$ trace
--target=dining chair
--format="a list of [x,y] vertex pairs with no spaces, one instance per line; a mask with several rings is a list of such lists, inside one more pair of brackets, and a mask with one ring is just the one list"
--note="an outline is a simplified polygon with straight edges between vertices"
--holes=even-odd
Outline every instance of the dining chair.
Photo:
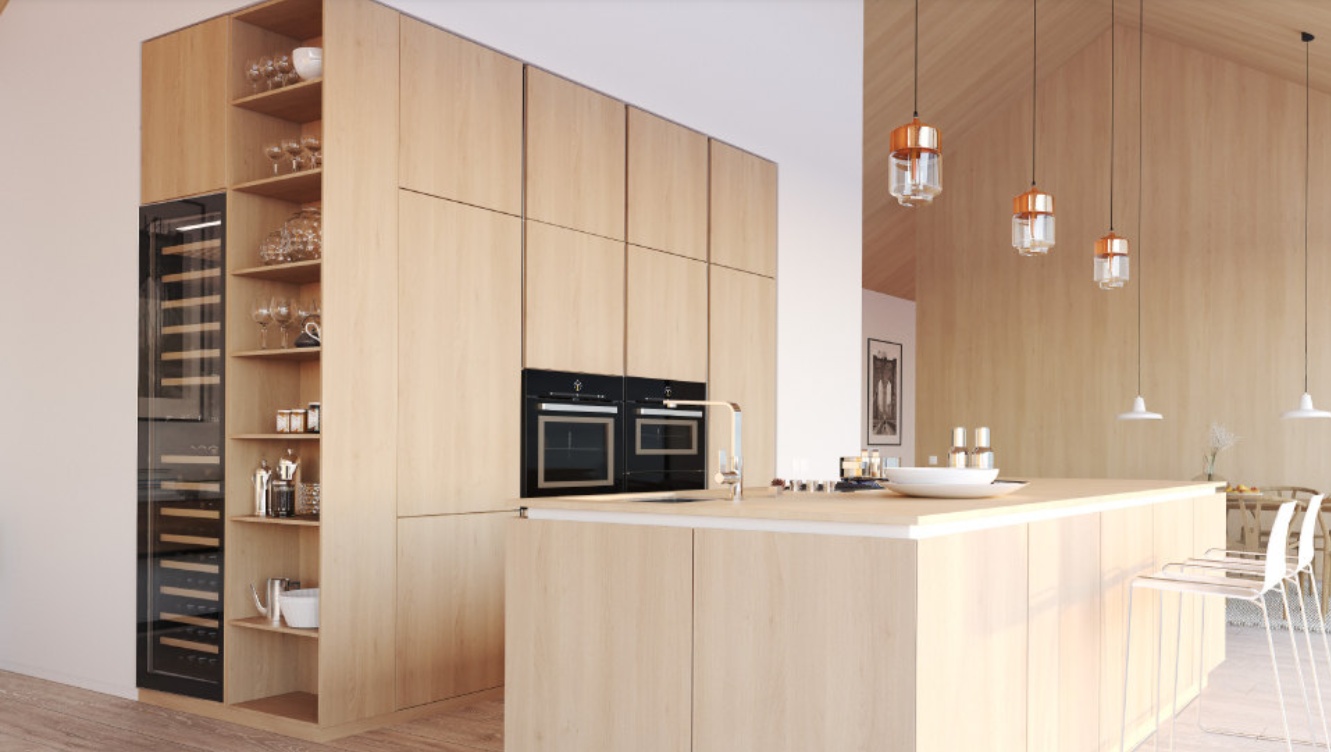
[[[1126,749],[1126,729],[1131,651],[1131,636],[1133,596],[1138,589],[1152,589],[1158,593],[1160,621],[1158,628],[1156,697],[1160,697],[1160,665],[1163,654],[1164,629],[1163,618],[1163,597],[1166,592],[1178,593],[1179,616],[1176,632],[1174,698],[1170,741],[1173,745],[1173,725],[1177,718],[1178,658],[1181,645],[1183,595],[1218,596],[1255,603],[1262,613],[1288,752],[1293,752],[1293,743],[1265,597],[1278,587],[1284,600],[1288,600],[1284,583],[1289,567],[1285,554],[1289,530],[1297,502],[1288,500],[1280,505],[1271,528],[1260,580],[1251,579],[1252,572],[1235,573],[1225,570],[1203,574],[1166,571],[1182,566],[1182,562],[1171,563],[1158,572],[1136,576],[1130,583],[1128,599],[1124,679],[1120,736],[1120,752]],[[1202,601],[1202,632],[1200,641],[1201,655],[1198,665],[1201,672],[1205,657],[1205,597]],[[1296,660],[1295,666],[1301,688],[1304,684],[1301,666]],[[1304,694],[1311,728],[1311,709],[1305,689]],[[1159,735],[1158,722],[1155,737],[1158,749]],[[1159,716],[1157,707],[1153,712],[1157,720]]]

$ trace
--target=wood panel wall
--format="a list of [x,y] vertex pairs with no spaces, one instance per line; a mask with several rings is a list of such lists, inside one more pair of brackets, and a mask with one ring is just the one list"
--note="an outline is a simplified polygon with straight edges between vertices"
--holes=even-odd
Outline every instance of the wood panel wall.
[[[1200,473],[1209,424],[1217,420],[1244,438],[1218,461],[1217,474],[1245,484],[1331,486],[1331,467],[1317,460],[1331,448],[1331,422],[1282,421],[1303,390],[1303,86],[1170,42],[1146,36],[1144,217],[1138,218],[1137,29],[1119,27],[1114,229],[1133,240],[1133,279],[1123,291],[1101,291],[1092,282],[1092,248],[1109,224],[1109,32],[1042,81],[1039,93],[1039,185],[1057,198],[1058,245],[1047,258],[1021,258],[1009,247],[1011,198],[1030,184],[1030,100],[1026,97],[995,113],[987,127],[953,143],[946,155],[946,192],[936,205],[919,211],[918,321],[919,373],[917,454],[943,454],[952,425],[990,425],[999,466],[1006,475],[1190,478]],[[1331,217],[1320,208],[1331,198],[1331,148],[1316,136],[1331,124],[1331,97],[1314,91],[1309,269],[1310,388],[1323,405],[1331,405],[1331,311],[1325,303],[1331,284]],[[1166,415],[1160,423],[1115,421],[1137,393],[1137,295],[1142,297],[1142,389],[1149,407]],[[1289,54],[1301,54],[1296,36]]]

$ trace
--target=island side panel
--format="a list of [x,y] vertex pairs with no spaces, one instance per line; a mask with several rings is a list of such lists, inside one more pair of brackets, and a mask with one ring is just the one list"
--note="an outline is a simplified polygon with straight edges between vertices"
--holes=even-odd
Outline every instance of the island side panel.
[[917,745],[919,752],[955,752],[959,750],[1026,750],[1027,700],[1028,536],[1025,524],[1007,527],[926,539],[918,542],[918,584]]
[[915,657],[916,543],[912,541],[816,535],[698,529],[695,540],[694,752],[853,750],[915,749]]
[[1029,524],[1029,623],[1027,660],[1029,689],[1027,715],[1029,751],[1094,750],[1097,746],[1100,698],[1099,669],[1101,618],[1100,520],[1097,513]]
[[508,752],[587,752],[591,750],[633,750],[637,752],[688,752],[690,723],[693,533],[691,529],[515,519],[507,525],[505,747]]
[[[1217,493],[1193,501],[1194,517],[1195,555],[1200,555],[1208,549],[1225,546],[1227,539],[1227,505],[1224,493]],[[1226,603],[1223,598],[1207,597],[1205,607],[1205,670],[1204,683],[1212,672],[1225,660]]]
[[[1154,569],[1154,506],[1139,506],[1101,513],[1102,607],[1100,666],[1100,750],[1119,750],[1124,703],[1124,653],[1127,643],[1128,598],[1131,579]],[[1127,694],[1127,744],[1129,748],[1152,731],[1151,712],[1154,697],[1158,622],[1156,593],[1142,590],[1136,594],[1132,610],[1130,681]]]

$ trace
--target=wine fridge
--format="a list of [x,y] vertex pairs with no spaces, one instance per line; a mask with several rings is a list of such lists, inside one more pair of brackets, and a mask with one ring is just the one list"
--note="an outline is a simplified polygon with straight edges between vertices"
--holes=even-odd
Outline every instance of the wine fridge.
[[224,536],[223,472],[225,440],[223,414],[225,311],[225,193],[141,207],[139,260],[138,493],[138,565],[137,686],[218,701],[222,699]]

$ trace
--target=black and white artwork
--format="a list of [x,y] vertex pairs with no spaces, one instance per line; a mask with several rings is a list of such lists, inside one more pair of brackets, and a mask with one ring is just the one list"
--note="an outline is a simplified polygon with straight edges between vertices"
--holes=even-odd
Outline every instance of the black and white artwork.
[[901,433],[900,428],[901,406],[902,345],[898,343],[872,339],[868,339],[867,376],[867,443],[871,445],[901,445]]

